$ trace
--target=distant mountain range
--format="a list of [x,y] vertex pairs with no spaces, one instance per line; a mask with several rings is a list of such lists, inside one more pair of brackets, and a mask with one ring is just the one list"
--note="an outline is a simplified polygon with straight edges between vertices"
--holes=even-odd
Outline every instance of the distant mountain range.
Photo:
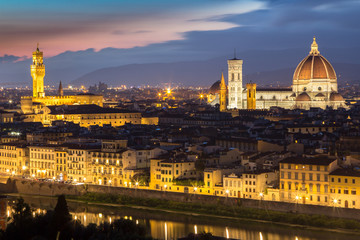
[[[129,86],[135,86],[135,87],[147,85],[158,86],[162,87],[164,83],[176,85],[181,85],[210,86],[215,82],[220,79],[221,70],[219,70],[219,65],[223,68],[225,77],[227,74],[226,66],[223,60],[217,60],[189,62],[167,63],[141,64],[133,64],[124,66],[100,69],[89,73],[71,82],[74,85],[80,85],[86,83],[91,85],[96,84],[100,81],[112,86],[118,86],[123,84]],[[243,83],[252,82],[256,83],[260,86],[270,86],[274,87],[281,86],[291,86],[293,74],[296,66],[293,68],[287,68],[270,71],[265,71],[246,74],[243,77]],[[339,84],[360,82],[360,64],[354,64],[334,63],[333,65],[338,76],[338,80]],[[245,74],[248,71],[244,70]]]
[[[92,49],[74,52],[66,52],[44,60],[46,67],[45,85],[58,86],[60,80],[65,86],[69,84],[90,86],[99,82],[104,82],[111,86],[125,85],[130,86],[142,86],[146,85],[157,86],[163,86],[168,84],[188,86],[210,86],[219,79],[222,71],[227,75],[227,59],[234,57],[230,55],[215,57],[208,59],[200,54],[196,55],[189,61],[189,57],[167,54],[154,52],[143,48],[125,49],[118,49],[108,48],[97,52]],[[307,49],[267,50],[259,50],[238,53],[237,57],[244,60],[243,69],[244,77],[243,82],[255,82],[261,85],[290,86],[293,73],[297,65],[307,54]],[[359,55],[360,49],[333,48],[331,49],[320,49],[326,58],[332,63],[339,78],[339,83],[346,82],[360,82],[360,62]],[[0,86],[12,87],[17,86],[32,86],[30,71],[31,60],[20,57],[6,55],[0,58]]]

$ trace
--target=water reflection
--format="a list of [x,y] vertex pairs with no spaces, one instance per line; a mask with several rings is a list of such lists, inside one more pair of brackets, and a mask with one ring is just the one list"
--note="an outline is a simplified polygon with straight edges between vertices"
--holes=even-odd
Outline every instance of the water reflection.
[[[123,218],[125,219],[134,220],[136,224],[140,224],[146,227],[148,232],[153,238],[169,240],[185,236],[191,233],[209,232],[216,236],[221,236],[230,239],[255,240],[318,240],[322,239],[333,240],[344,240],[342,239],[352,240],[359,239],[359,235],[352,235],[328,232],[320,231],[313,231],[305,229],[287,227],[269,223],[264,223],[239,220],[185,215],[174,213],[168,213],[156,210],[150,210],[122,207],[105,207],[72,202],[68,202],[70,212],[75,219],[86,225],[93,223],[99,225],[105,222],[113,222],[117,219]],[[24,197],[25,201],[33,208],[33,216],[40,214],[45,214],[48,209],[53,210],[56,204],[56,199],[36,197]],[[11,214],[11,207],[7,206],[8,214]]]

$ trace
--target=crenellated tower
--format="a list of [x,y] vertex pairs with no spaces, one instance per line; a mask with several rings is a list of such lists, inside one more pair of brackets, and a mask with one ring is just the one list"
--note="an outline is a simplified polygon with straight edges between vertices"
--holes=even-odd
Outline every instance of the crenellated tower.
[[37,48],[35,52],[33,52],[32,59],[33,61],[31,67],[31,75],[33,79],[33,97],[36,98],[41,98],[45,97],[44,86],[45,66],[43,63],[43,54],[44,53],[39,50],[39,46],[37,46]]
[[221,76],[220,88],[219,95],[220,111],[226,111],[227,107],[227,88],[224,77],[223,72]]

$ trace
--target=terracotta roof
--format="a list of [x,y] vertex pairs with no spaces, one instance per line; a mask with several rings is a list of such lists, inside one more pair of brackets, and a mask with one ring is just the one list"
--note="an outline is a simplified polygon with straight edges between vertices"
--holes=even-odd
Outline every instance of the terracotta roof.
[[360,177],[360,168],[356,169],[348,168],[340,168],[338,169],[337,169],[330,173],[329,175],[346,176]]
[[334,69],[330,63],[323,56],[319,55],[315,56],[310,54],[301,61],[297,67],[294,73],[293,78],[294,81],[300,80],[321,79],[336,79],[336,74]]
[[296,97],[296,101],[311,101],[311,99],[309,95],[305,92],[302,93]]
[[327,166],[328,165],[334,161],[336,161],[336,159],[333,159],[322,156],[318,157],[309,158],[301,157],[289,157],[284,159],[279,163],[288,163],[295,164],[312,165],[323,165]]
[[330,97],[330,101],[344,101],[343,97],[338,93],[334,92],[332,93],[331,93]]

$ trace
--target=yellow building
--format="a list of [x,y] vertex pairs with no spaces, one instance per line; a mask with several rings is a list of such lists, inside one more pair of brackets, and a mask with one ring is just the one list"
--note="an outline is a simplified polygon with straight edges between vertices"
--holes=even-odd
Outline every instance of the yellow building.
[[[170,189],[174,185],[173,180],[186,179],[192,179],[197,177],[195,167],[195,162],[188,160],[156,159],[151,159],[150,170],[150,178],[151,182],[150,186],[155,189],[166,190],[173,190],[177,191],[176,188]],[[177,190],[180,191],[183,189],[183,185],[181,189]]]
[[159,158],[161,159],[156,158],[158,159],[151,159],[150,162],[150,183],[149,185],[150,189],[160,189],[161,183],[161,169],[160,164],[164,159]]
[[67,180],[67,160],[68,154],[66,149],[59,149],[57,150],[56,151],[55,157],[56,159],[55,165],[56,171],[56,179],[61,180],[59,181]]
[[136,124],[141,124],[141,113],[132,111],[122,110],[111,108],[103,108],[99,106],[95,105],[63,105],[61,106],[49,106],[45,107],[42,114],[33,114],[29,115],[25,121],[32,122],[40,122],[46,126],[50,126],[53,121],[65,121],[72,122],[78,124],[82,127],[89,127],[93,125],[104,126],[102,125],[109,124],[115,126],[122,126],[127,123]]
[[267,170],[257,170],[259,171],[244,172],[239,176],[233,173],[227,176],[224,176],[223,180],[225,193],[227,197],[231,197],[242,198],[263,200],[267,194],[267,188],[274,185],[278,178],[278,173]]
[[29,146],[30,164],[30,173],[32,177],[43,178],[53,179],[56,178],[56,160],[55,158],[56,154],[57,146],[49,145],[45,145],[43,146]]
[[91,150],[88,145],[83,146],[75,145],[73,146],[68,146],[67,153],[66,169],[67,179],[72,181],[75,182],[91,182],[91,175],[88,174],[91,173],[91,168],[89,168],[89,162],[91,161],[90,152]]
[[[99,95],[89,94],[84,94],[64,96],[62,89],[59,89],[59,96],[45,96],[44,85],[45,70],[45,66],[43,62],[43,52],[40,51],[38,46],[36,50],[37,51],[33,52],[32,59],[33,61],[31,67],[30,65],[32,79],[33,79],[33,96],[26,96],[21,98],[21,109],[24,114],[36,114],[41,113],[45,106],[56,105],[62,105],[85,104],[95,104],[99,106],[103,106],[103,96]],[[62,88],[62,85],[59,86]]]
[[356,169],[348,168],[341,168],[337,169],[329,174],[330,196],[331,201],[329,206],[348,208],[355,208],[360,209],[360,171]]
[[330,201],[329,178],[329,173],[337,168],[337,159],[329,158],[326,156],[318,156],[313,158],[295,157],[290,157],[285,159],[280,162],[280,201],[296,203],[320,205],[328,206]]
[[103,140],[101,149],[97,150],[90,151],[91,161],[90,160],[91,168],[91,181],[95,184],[116,186],[120,186],[124,185],[123,178],[123,160],[122,153],[126,150],[127,144],[127,140]]
[[8,143],[2,144],[0,146],[0,172],[15,175],[27,175],[29,172],[29,151],[26,145],[14,142],[10,142],[12,143]]

